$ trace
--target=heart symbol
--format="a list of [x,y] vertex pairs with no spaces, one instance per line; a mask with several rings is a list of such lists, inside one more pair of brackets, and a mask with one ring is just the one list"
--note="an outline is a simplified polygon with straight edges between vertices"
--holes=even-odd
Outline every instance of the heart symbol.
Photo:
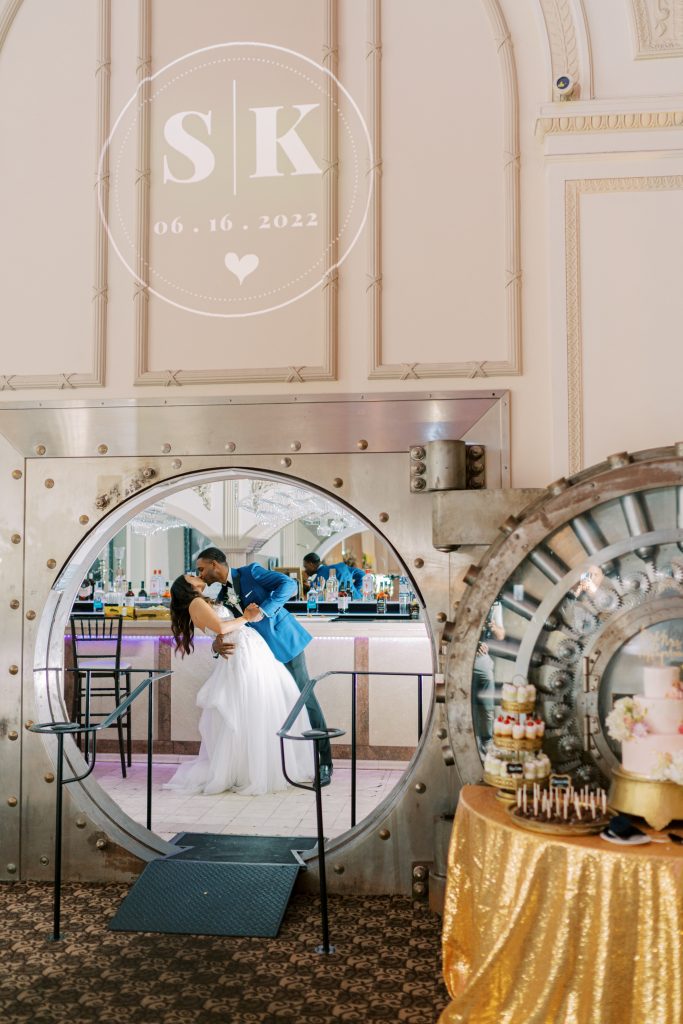
[[236,276],[241,286],[246,277],[255,271],[259,265],[259,259],[257,255],[253,254],[248,254],[240,258],[235,252],[230,252],[225,255],[225,265],[228,270]]

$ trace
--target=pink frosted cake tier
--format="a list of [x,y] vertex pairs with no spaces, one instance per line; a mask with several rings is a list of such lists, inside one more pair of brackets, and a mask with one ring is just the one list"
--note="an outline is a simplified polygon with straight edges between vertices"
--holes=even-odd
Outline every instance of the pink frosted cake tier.
[[680,678],[680,672],[678,668],[673,666],[666,666],[664,667],[646,667],[643,671],[643,690],[645,698],[664,699],[674,689]]
[[622,765],[626,771],[645,776],[651,776],[656,769],[659,755],[668,753],[675,754],[683,750],[683,734],[659,735],[653,733],[643,737],[632,737],[622,743]]
[[651,734],[665,735],[676,734],[683,723],[683,699],[647,699],[640,697],[634,697],[634,703],[645,712],[647,726]]

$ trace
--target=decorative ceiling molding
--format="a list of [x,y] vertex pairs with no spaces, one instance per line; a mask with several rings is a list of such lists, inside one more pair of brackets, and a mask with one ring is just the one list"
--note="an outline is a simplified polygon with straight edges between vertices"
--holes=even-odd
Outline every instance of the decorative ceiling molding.
[[675,57],[683,56],[683,0],[631,0],[636,41],[636,59]]
[[[151,369],[149,363],[149,283],[148,279],[150,232],[149,201],[150,167],[150,141],[149,106],[150,82],[145,80],[152,74],[151,41],[151,0],[139,0],[138,31],[139,35],[138,80],[141,85],[142,110],[138,125],[137,220],[137,260],[134,296],[136,311],[135,350],[136,371],[135,386],[178,386],[200,384],[302,382],[338,379],[338,270],[334,268],[338,258],[338,176],[336,110],[337,88],[329,89],[325,135],[326,145],[324,178],[325,186],[323,217],[326,234],[325,257],[326,273],[322,288],[324,312],[322,364],[312,366],[284,366],[235,369],[225,368],[191,370],[181,369]],[[338,0],[325,0],[325,29],[321,63],[336,76],[338,53]]]
[[521,284],[519,146],[519,106],[517,76],[511,36],[498,0],[483,0],[492,29],[500,66],[503,103],[503,160],[505,225],[504,265],[507,359],[433,363],[385,363],[383,356],[382,300],[381,197],[382,152],[381,125],[381,69],[382,47],[381,24],[381,0],[367,0],[368,39],[367,62],[368,100],[368,122],[373,154],[373,193],[368,221],[368,265],[367,269],[370,337],[370,358],[369,379],[469,378],[518,375],[522,372],[521,318]]
[[565,182],[565,262],[566,296],[567,374],[568,428],[568,472],[573,475],[584,468],[584,426],[583,353],[581,296],[580,205],[581,195],[653,191],[683,190],[683,175],[607,178],[569,180]]
[[[107,326],[108,279],[108,239],[96,199],[94,206],[95,226],[95,242],[93,296],[93,336],[92,369],[87,373],[72,372],[55,374],[14,374],[0,377],[0,390],[53,389],[71,389],[101,387],[105,385]],[[99,158],[110,131],[111,16],[111,0],[99,0],[98,9],[97,37],[98,41],[95,71],[96,119],[96,176],[99,172]],[[0,51],[4,44],[12,24],[23,0],[10,0],[0,15]],[[107,156],[102,167],[102,207],[107,211],[109,167]]]

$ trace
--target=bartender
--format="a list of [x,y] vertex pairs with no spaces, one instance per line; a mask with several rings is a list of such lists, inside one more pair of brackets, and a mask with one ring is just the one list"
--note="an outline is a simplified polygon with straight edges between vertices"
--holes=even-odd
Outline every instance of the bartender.
[[350,592],[352,600],[360,600],[362,596],[362,582],[365,575],[364,570],[351,567],[344,562],[336,563],[330,566],[322,564],[320,558],[314,551],[304,556],[303,560],[304,580],[304,591],[308,590],[315,580],[319,581],[323,586],[329,577],[331,569],[335,569],[338,583],[340,589],[344,588]]

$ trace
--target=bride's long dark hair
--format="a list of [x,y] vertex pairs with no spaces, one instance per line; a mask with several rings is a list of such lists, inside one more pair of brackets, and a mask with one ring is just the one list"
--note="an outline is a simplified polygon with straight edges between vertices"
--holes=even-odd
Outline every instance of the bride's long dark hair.
[[170,605],[171,627],[176,647],[176,653],[180,650],[182,658],[194,650],[194,626],[189,613],[189,606],[194,599],[201,596],[186,579],[184,574],[176,578],[171,587],[171,601]]

